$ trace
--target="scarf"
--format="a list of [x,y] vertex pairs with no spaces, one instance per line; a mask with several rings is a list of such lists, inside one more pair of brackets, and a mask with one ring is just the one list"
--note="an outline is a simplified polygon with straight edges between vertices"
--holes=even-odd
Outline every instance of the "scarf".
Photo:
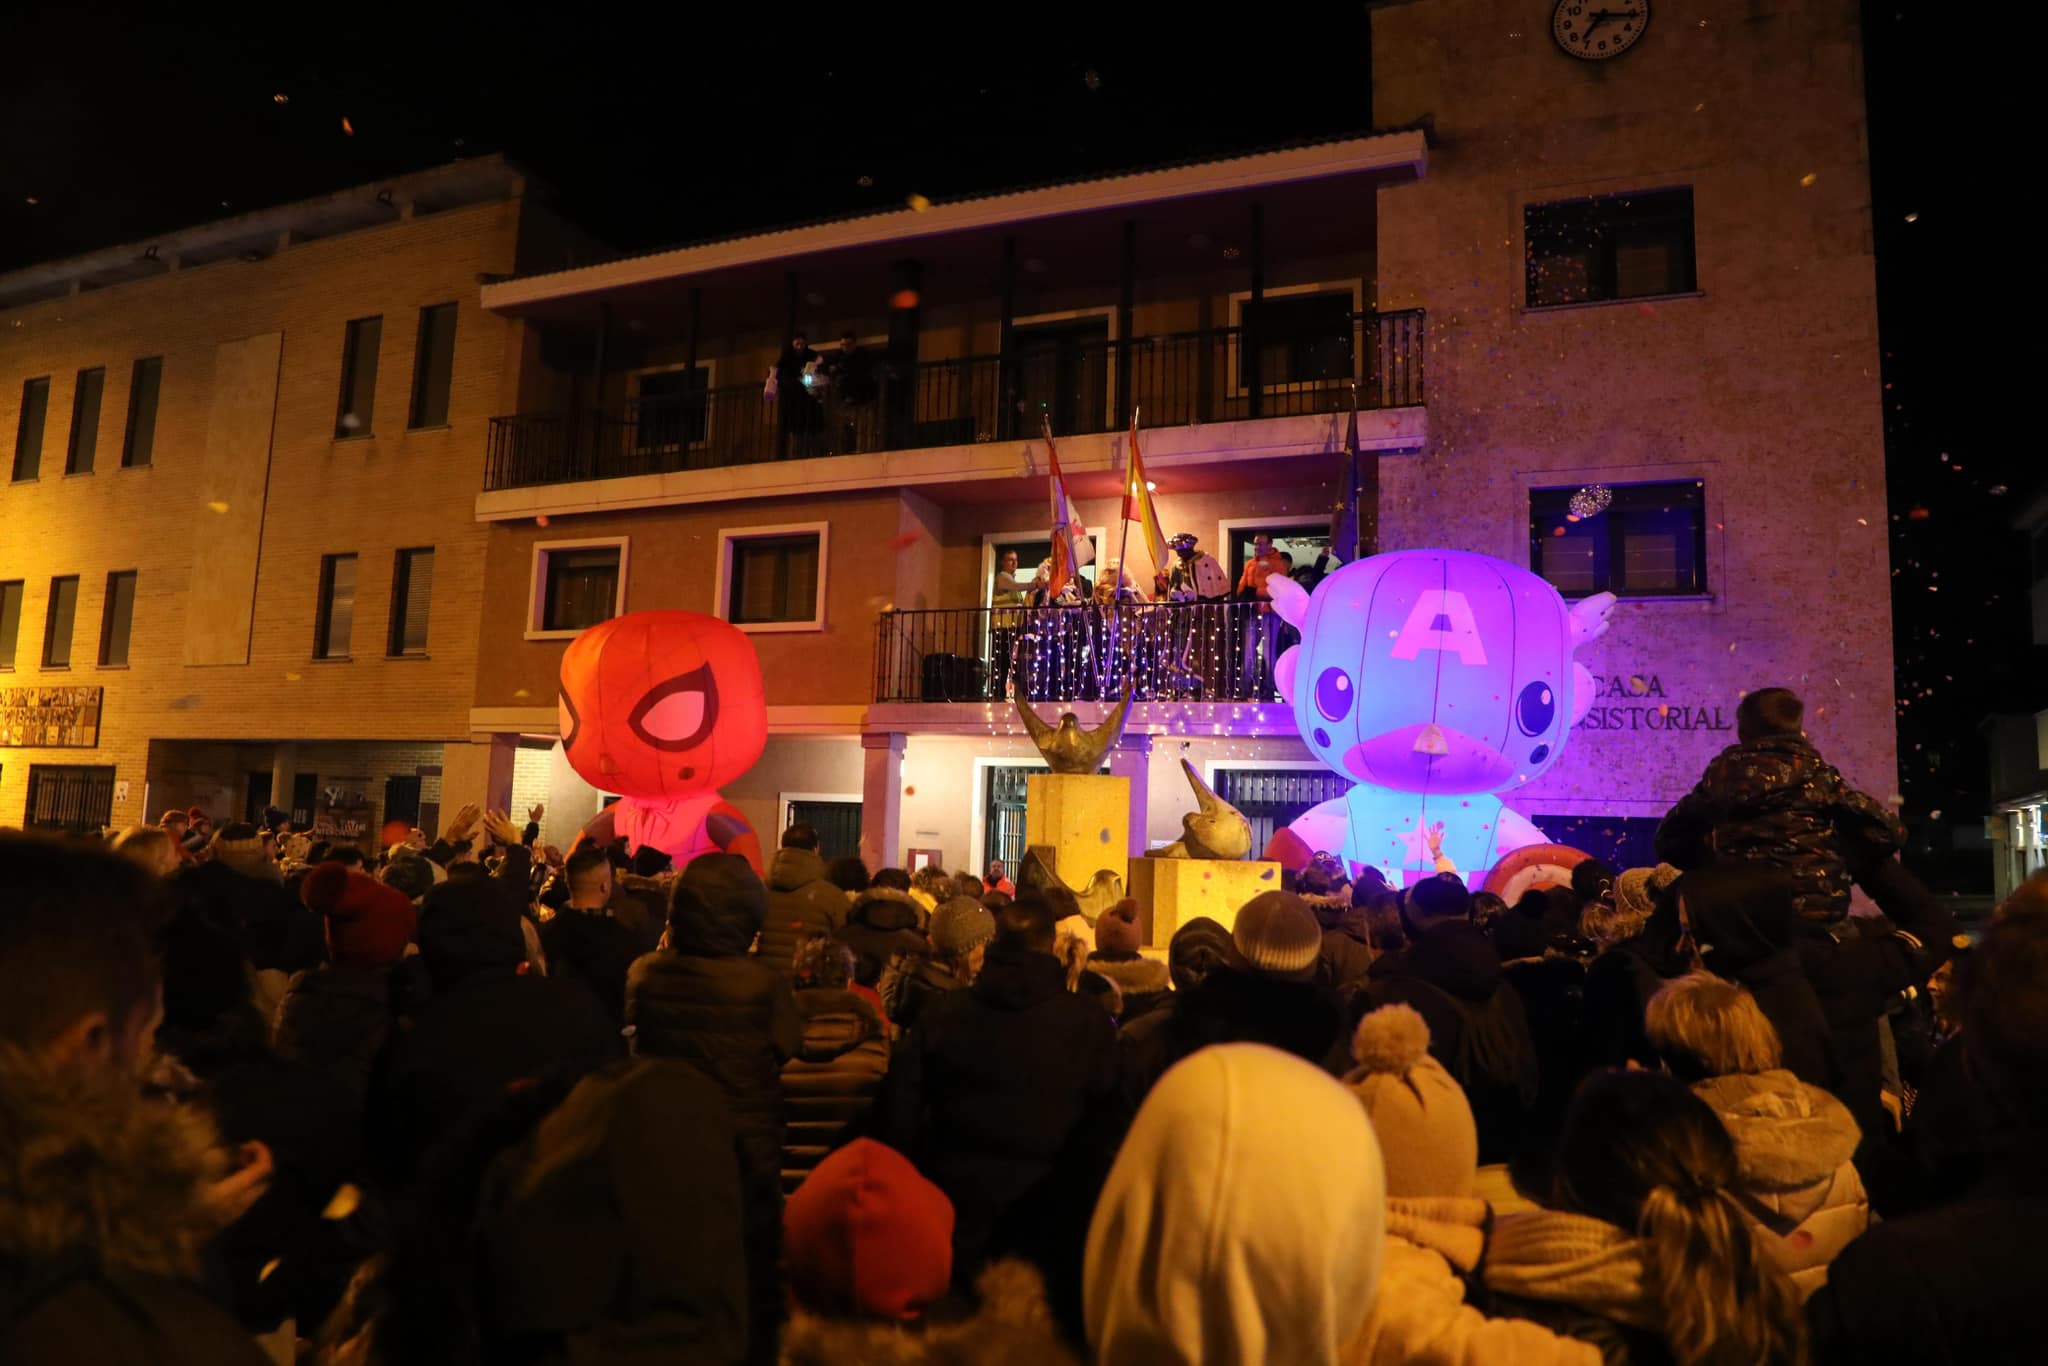
[[1569,1304],[1613,1321],[1648,1330],[1659,1330],[1663,1318],[1660,1308],[1649,1297],[1643,1284],[1645,1248],[1642,1240],[1606,1222],[1579,1215],[1546,1210],[1497,1218],[1483,1264],[1483,1282],[1494,1291],[1536,1300]]

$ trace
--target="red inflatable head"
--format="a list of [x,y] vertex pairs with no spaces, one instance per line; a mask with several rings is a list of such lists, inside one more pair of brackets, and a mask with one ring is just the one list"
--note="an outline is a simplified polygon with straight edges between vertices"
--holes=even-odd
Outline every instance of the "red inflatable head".
[[766,738],[765,698],[758,657],[746,635],[721,619],[684,610],[628,613],[584,630],[569,646],[560,665],[560,725],[565,754],[572,767],[594,787],[651,802],[665,802],[718,788],[748,770],[762,755]]

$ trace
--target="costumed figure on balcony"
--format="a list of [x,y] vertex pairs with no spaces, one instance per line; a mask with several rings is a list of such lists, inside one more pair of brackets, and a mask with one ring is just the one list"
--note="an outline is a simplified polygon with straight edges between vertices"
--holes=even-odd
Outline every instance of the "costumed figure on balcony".
[[606,844],[623,836],[631,853],[648,846],[668,854],[679,869],[701,853],[739,853],[761,872],[762,860],[759,838],[739,810],[721,797],[718,789],[746,772],[762,756],[766,738],[765,694],[759,661],[749,637],[728,623],[705,614],[683,611],[638,611],[589,627],[568,645],[560,669],[560,732],[567,761],[589,784],[621,797],[586,824],[582,837]]
[[1558,760],[1574,723],[1594,701],[1594,680],[1572,651],[1604,633],[1615,598],[1606,592],[1567,605],[1554,586],[1522,567],[1478,553],[1418,549],[1378,555],[1338,568],[1310,594],[1278,575],[1268,585],[1274,611],[1301,632],[1302,643],[1282,654],[1275,671],[1278,688],[1294,707],[1301,736],[1325,766],[1355,781],[1351,790],[1312,809],[1273,837],[1264,856],[1298,871],[1317,849],[1341,851],[1348,864],[1378,868],[1396,885],[1421,879],[1440,867],[1432,836],[1441,824],[1441,855],[1474,882],[1513,850],[1548,841],[1529,820],[1504,806],[1499,795],[1526,786]]

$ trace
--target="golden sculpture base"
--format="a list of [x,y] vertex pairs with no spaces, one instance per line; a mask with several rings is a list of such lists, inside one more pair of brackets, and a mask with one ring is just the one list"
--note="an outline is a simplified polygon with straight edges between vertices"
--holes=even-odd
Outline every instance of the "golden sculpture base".
[[1277,862],[1155,858],[1129,860],[1129,894],[1137,901],[1146,945],[1165,946],[1179,927],[1194,918],[1206,916],[1233,930],[1238,910],[1261,892],[1281,889],[1281,869]]
[[1107,870],[1128,886],[1128,835],[1130,824],[1130,784],[1127,778],[1109,775],[1033,773],[1026,778],[1025,846],[1048,846],[1057,852],[1053,867],[1061,879],[1078,893],[1088,888],[1098,871]]

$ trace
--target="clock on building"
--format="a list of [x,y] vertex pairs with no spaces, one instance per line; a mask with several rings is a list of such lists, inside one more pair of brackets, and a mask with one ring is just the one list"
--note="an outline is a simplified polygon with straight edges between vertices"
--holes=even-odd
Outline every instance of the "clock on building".
[[1649,20],[1650,0],[1557,0],[1552,19],[1553,37],[1560,48],[1573,57],[1588,60],[1605,60],[1618,56],[1632,47],[1646,30]]

